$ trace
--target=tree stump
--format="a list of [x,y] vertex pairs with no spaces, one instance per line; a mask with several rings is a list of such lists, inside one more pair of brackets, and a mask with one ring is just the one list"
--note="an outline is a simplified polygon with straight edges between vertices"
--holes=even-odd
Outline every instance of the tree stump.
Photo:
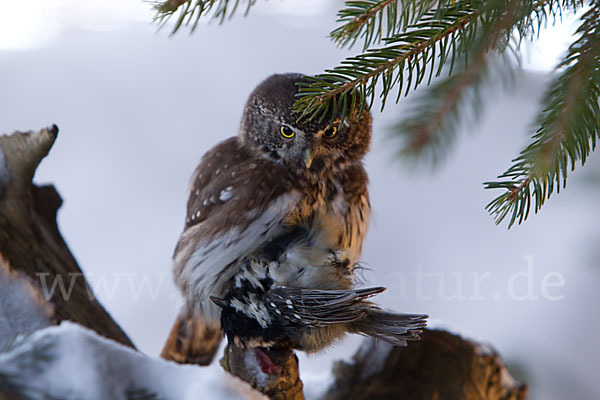
[[[53,185],[37,186],[32,183],[35,171],[42,159],[47,155],[58,135],[58,128],[54,125],[41,131],[18,132],[0,137],[0,270],[3,282],[7,285],[17,284],[11,280],[18,280],[38,308],[38,314],[47,319],[47,324],[56,324],[63,320],[71,320],[91,329],[104,336],[133,347],[131,341],[96,299],[85,277],[61,235],[56,222],[56,214],[63,201]],[[68,290],[73,285],[70,295],[64,296],[57,285],[51,294],[49,288],[60,279]],[[29,333],[27,327],[15,325],[14,334]],[[16,312],[9,320],[15,321],[19,316]]]
[[352,399],[356,400],[379,399],[428,400],[524,400],[527,393],[526,385],[512,378],[499,354],[490,347],[441,330],[430,330],[426,329],[421,336],[422,340],[409,343],[407,347],[397,347],[367,338],[353,357],[352,363],[337,362],[334,366],[335,381],[322,400]]

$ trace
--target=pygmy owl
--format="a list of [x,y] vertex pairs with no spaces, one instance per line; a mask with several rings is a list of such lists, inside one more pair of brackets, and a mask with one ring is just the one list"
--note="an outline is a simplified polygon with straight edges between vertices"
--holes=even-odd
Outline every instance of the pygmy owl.
[[361,161],[369,148],[371,137],[371,116],[366,111],[359,117],[333,121],[300,120],[291,110],[303,76],[299,74],[283,74],[270,76],[254,90],[247,101],[238,135],[222,142],[205,154],[192,176],[185,225],[174,254],[173,275],[186,300],[163,350],[162,357],[179,362],[209,364],[225,331],[229,339],[255,346],[285,345],[308,351],[316,351],[336,340],[346,331],[370,335],[398,344],[417,337],[426,316],[386,313],[367,300],[383,288],[354,289],[354,268],[359,259],[370,213],[367,185],[368,177]]

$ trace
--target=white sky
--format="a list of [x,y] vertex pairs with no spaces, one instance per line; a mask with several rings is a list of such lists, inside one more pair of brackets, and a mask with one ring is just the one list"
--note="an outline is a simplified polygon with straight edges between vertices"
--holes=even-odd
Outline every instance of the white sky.
[[[135,22],[149,24],[153,16],[150,3],[140,0],[30,0],[24,1],[0,0],[1,9],[0,18],[0,50],[24,50],[45,46],[57,39],[62,29],[77,26],[92,30],[115,30]],[[523,59],[523,67],[528,70],[541,71],[550,71],[567,48],[577,24],[577,18],[573,16],[566,16],[562,23],[547,28],[540,35],[539,40],[527,46],[527,50]],[[293,14],[305,16],[329,11],[334,3],[318,0],[277,0],[267,2],[262,0],[254,7],[254,12],[273,14]]]
[[[10,50],[29,49],[43,46],[56,39],[59,32],[63,29],[75,26],[92,30],[114,30],[133,22],[144,22],[151,23],[154,13],[151,9],[151,2],[143,0],[32,0],[24,1],[0,0],[1,11],[0,16],[0,50]],[[262,1],[253,7],[253,12],[257,12],[269,14],[295,14],[301,16],[318,14],[329,8],[333,4],[317,0],[276,0],[267,2]],[[245,4],[240,7],[241,11]]]

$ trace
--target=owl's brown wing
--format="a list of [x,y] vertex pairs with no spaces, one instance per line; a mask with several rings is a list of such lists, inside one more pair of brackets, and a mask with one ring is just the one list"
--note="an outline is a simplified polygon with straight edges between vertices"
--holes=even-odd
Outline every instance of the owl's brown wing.
[[[243,229],[269,207],[273,200],[293,189],[293,182],[288,170],[280,165],[249,154],[239,142],[236,136],[222,142],[206,153],[193,173],[190,182],[185,230],[202,225],[201,236],[206,237],[213,236],[238,225]],[[212,224],[203,224],[207,221]]]
[[[178,323],[183,326],[199,326],[212,337],[214,330],[220,331],[219,310],[210,300],[210,296],[222,297],[233,276],[239,271],[239,261],[284,232],[284,220],[296,207],[301,197],[300,191],[295,189],[294,181],[284,167],[257,157],[252,157],[235,138],[230,138],[216,146],[205,155],[192,176],[185,228],[179,240],[174,256],[174,270],[175,280],[186,296],[186,309],[181,312]],[[172,354],[166,358],[177,360],[182,359],[191,360],[205,358],[214,351],[213,345],[204,348],[197,343],[203,338],[190,339],[190,335],[180,335],[191,329],[173,329],[163,354]],[[194,324],[184,322],[193,317]],[[175,348],[178,343],[188,345]],[[184,354],[192,351],[197,354]]]
[[214,311],[211,316],[218,318],[219,312],[208,298],[212,295],[219,297],[223,295],[223,285],[236,273],[239,260],[248,256],[284,231],[284,221],[296,207],[301,197],[301,191],[294,189],[294,182],[287,169],[280,165],[249,154],[234,137],[216,146],[204,156],[194,174],[190,187],[190,195],[185,229],[181,236],[174,256],[176,281],[185,292],[192,294],[194,302],[200,302],[200,307]]

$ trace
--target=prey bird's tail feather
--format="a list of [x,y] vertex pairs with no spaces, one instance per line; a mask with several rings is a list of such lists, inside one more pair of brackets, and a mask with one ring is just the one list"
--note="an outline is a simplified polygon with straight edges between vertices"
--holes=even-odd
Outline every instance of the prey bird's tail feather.
[[[346,290],[322,290],[298,288],[281,286],[271,289],[265,296],[266,303],[277,313],[295,324],[301,324],[313,327],[322,327],[343,324],[351,332],[365,335],[380,339],[397,346],[406,346],[408,340],[419,340],[419,336],[426,324],[427,315],[419,314],[404,314],[388,312],[379,308],[368,299],[386,290],[382,287],[376,287]],[[221,299],[212,299],[218,304]]]
[[169,335],[161,353],[162,358],[179,363],[186,364],[209,365],[213,359],[222,339],[222,333],[220,325],[216,325],[198,315],[190,315],[183,310],[178,317]]
[[354,332],[383,340],[396,346],[406,346],[408,340],[420,340],[419,336],[426,324],[427,315],[421,314],[408,314],[392,313],[376,308],[370,308],[366,313],[365,317],[351,324],[351,328]]

